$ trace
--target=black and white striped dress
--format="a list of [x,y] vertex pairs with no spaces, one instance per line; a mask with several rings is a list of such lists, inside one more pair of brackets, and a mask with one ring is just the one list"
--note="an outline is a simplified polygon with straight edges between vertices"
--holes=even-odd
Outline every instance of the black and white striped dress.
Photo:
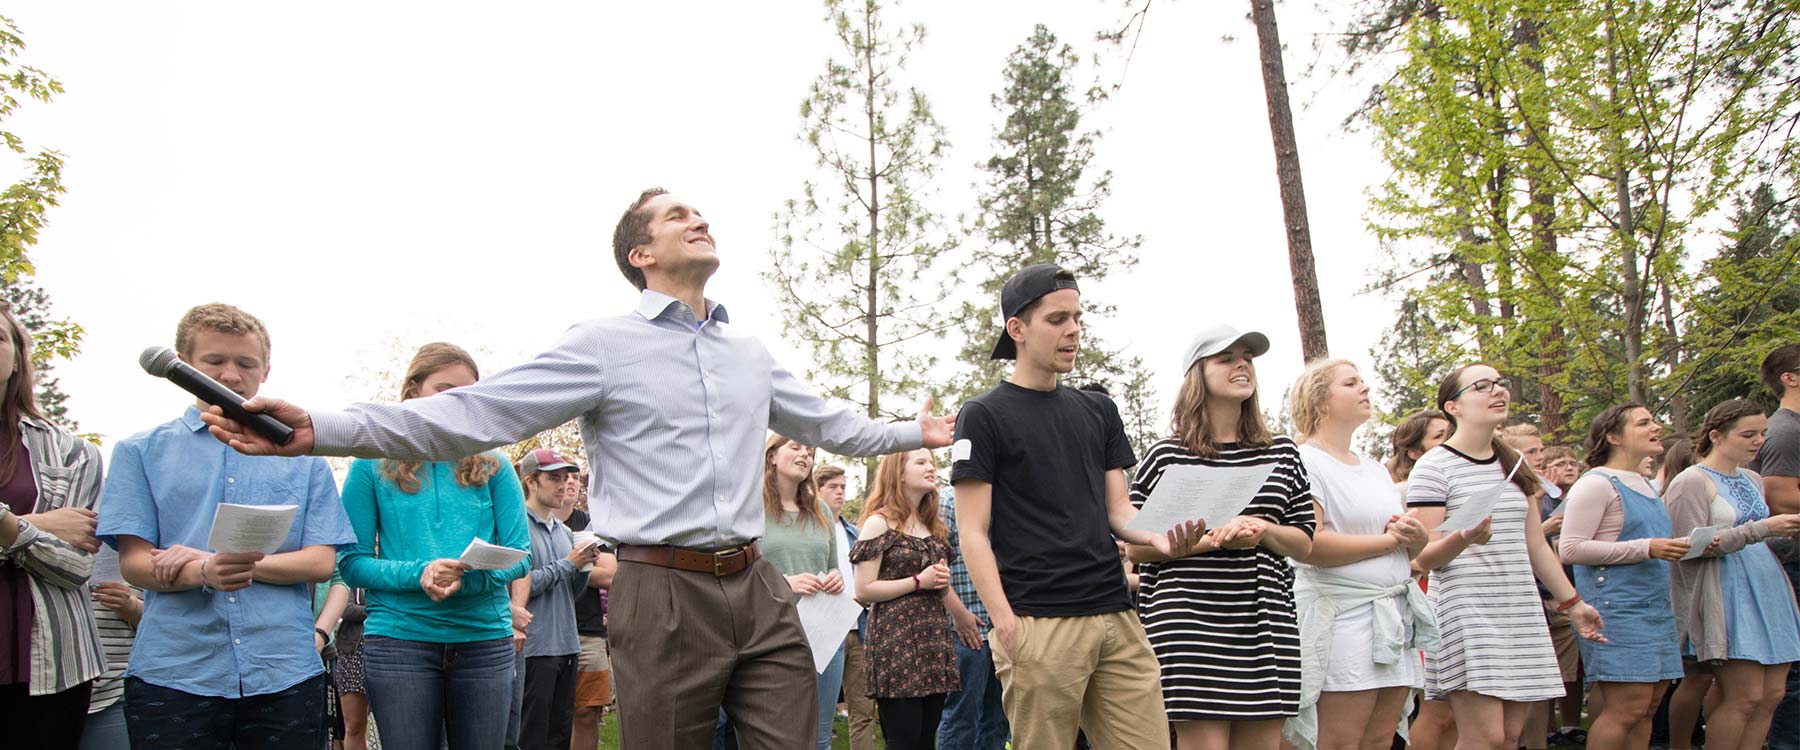
[[[1161,668],[1161,686],[1170,721],[1227,721],[1275,719],[1297,715],[1301,684],[1299,637],[1293,597],[1294,572],[1287,559],[1261,546],[1249,549],[1219,551],[1143,566],[1138,601],[1146,631]],[[1217,456],[1201,459],[1172,438],[1156,442],[1140,465],[1131,487],[1132,503],[1141,508],[1168,466],[1218,466],[1275,465],[1272,475],[1243,513],[1313,534],[1315,522],[1311,489],[1295,444],[1284,436],[1265,447],[1222,446]]]
[[[1426,697],[1437,700],[1454,691],[1468,691],[1509,701],[1533,701],[1559,698],[1565,693],[1526,546],[1524,518],[1530,503],[1516,485],[1508,482],[1493,510],[1490,542],[1472,546],[1431,574],[1428,595],[1435,610],[1441,634],[1440,649],[1426,654]],[[1413,470],[1405,493],[1408,507],[1444,507],[1450,514],[1472,497],[1505,481],[1505,472],[1495,457],[1480,462],[1443,445],[1423,455]]]

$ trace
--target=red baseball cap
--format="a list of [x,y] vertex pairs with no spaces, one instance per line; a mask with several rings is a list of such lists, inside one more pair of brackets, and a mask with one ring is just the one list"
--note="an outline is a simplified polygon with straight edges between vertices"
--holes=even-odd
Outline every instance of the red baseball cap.
[[547,471],[556,471],[566,469],[579,470],[579,466],[561,456],[551,449],[542,448],[529,451],[519,461],[520,475],[528,475],[534,472]]

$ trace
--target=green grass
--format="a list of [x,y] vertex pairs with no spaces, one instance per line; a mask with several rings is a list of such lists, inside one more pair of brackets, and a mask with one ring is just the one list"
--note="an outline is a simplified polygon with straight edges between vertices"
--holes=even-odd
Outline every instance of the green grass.
[[[601,727],[600,733],[600,747],[604,750],[618,750],[621,746],[618,736],[618,723],[616,715],[608,714]],[[841,719],[837,719],[834,724],[834,734],[832,745],[833,750],[848,750],[848,730],[847,723]],[[885,745],[878,725],[875,729],[876,738],[875,742],[876,748],[883,748]]]

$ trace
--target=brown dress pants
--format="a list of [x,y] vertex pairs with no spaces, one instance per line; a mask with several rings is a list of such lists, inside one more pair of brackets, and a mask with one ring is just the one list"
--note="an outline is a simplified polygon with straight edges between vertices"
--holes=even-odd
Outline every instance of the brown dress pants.
[[790,750],[813,747],[817,739],[817,677],[789,586],[771,563],[759,559],[748,569],[726,577],[621,560],[610,592],[609,633],[615,676],[622,745],[633,750],[710,750],[720,707],[730,716],[742,750]]

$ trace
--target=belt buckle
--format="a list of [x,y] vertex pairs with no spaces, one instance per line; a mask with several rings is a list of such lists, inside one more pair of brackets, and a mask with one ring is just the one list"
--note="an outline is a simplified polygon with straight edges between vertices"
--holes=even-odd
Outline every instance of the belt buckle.
[[713,573],[716,577],[723,577],[722,566],[724,560],[743,554],[744,548],[740,547],[732,550],[712,553],[713,563]]

